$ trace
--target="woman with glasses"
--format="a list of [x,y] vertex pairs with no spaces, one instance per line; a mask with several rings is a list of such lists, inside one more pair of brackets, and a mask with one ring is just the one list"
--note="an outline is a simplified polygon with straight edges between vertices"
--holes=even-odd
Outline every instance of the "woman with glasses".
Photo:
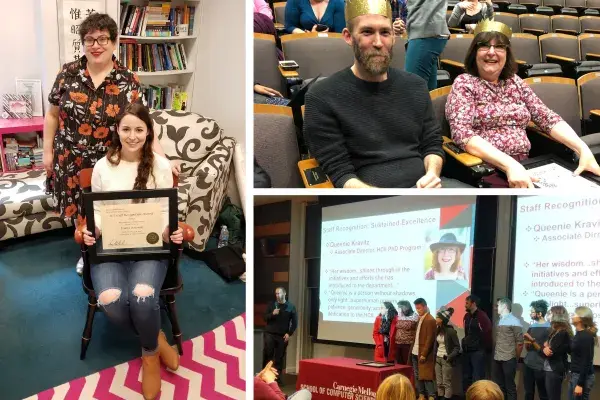
[[465,244],[458,241],[453,233],[446,233],[441,238],[439,242],[430,245],[430,249],[433,255],[432,260],[432,267],[427,272],[425,276],[425,280],[466,280],[466,275],[461,265],[462,254],[465,248]]
[[489,163],[505,173],[506,179],[497,173],[484,178],[486,185],[495,187],[533,188],[534,181],[520,162],[527,158],[531,146],[526,133],[526,127],[529,121],[533,121],[538,127],[557,141],[572,149],[579,156],[579,166],[574,173],[579,174],[585,170],[600,176],[600,168],[589,148],[560,116],[545,106],[528,85],[516,75],[517,65],[510,46],[512,31],[508,26],[499,22],[485,20],[476,25],[474,39],[467,53],[465,64],[466,73],[458,76],[454,82],[446,104],[446,116],[450,126],[452,137],[458,146]]
[[[121,64],[113,54],[115,50],[118,36],[118,28],[116,23],[109,15],[93,13],[80,24],[79,34],[84,55],[78,59],[64,64],[57,76],[48,98],[50,107],[45,117],[43,140],[44,145],[43,164],[52,181],[54,205],[62,218],[69,218],[78,223],[80,200],[79,172],[83,169],[94,167],[95,163],[105,155],[110,144],[110,137],[116,130],[116,121],[126,106],[139,100],[141,87],[138,76]],[[152,147],[156,153],[165,156],[156,136]],[[77,265],[77,273],[81,274],[84,265],[81,258]],[[173,172],[178,173],[178,166],[173,166]]]

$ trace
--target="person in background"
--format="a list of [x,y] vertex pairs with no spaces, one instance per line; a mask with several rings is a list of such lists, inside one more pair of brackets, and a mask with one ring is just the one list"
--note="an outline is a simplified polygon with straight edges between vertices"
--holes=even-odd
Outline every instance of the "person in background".
[[437,88],[437,72],[439,56],[445,47],[450,34],[446,21],[447,0],[410,0],[406,3],[408,7],[406,29],[408,33],[408,45],[405,60],[405,70],[419,76],[426,81],[429,91],[433,90]]
[[[61,218],[71,218],[75,227],[80,224],[81,189],[79,182],[79,174],[82,169],[93,168],[97,161],[105,155],[111,143],[112,134],[116,132],[116,121],[128,104],[141,102],[141,88],[138,76],[120,63],[114,55],[118,38],[118,25],[108,14],[91,13],[80,25],[79,34],[84,53],[78,60],[64,64],[58,73],[48,97],[50,105],[44,120],[43,147],[43,165],[52,182],[54,205]],[[158,140],[158,136],[154,136],[153,149],[158,155],[165,156]],[[77,273],[81,275],[84,261],[80,258],[76,268]],[[177,175],[179,171],[179,165],[172,165],[173,173]]]
[[583,306],[576,308],[574,315],[572,317],[572,324],[575,326],[576,332],[571,344],[571,354],[569,390],[569,400],[590,400],[595,378],[593,362],[594,354],[594,346],[598,346],[597,328],[593,318],[593,313],[590,308]]
[[278,374],[277,370],[273,366],[273,362],[269,361],[262,371],[257,374],[254,379],[254,400],[309,400],[313,397],[309,390],[303,389],[296,392],[289,396],[286,396],[279,387],[276,381]]
[[561,400],[562,384],[563,380],[568,369],[568,353],[570,349],[571,341],[573,334],[567,310],[562,306],[553,306],[548,313],[547,318],[551,321],[551,326],[548,338],[543,344],[539,343],[530,335],[528,339],[535,350],[542,353],[544,357],[544,367],[546,392],[549,400]]
[[473,382],[476,382],[485,378],[485,353],[490,350],[492,345],[492,324],[487,314],[477,306],[482,302],[478,296],[471,294],[465,299],[465,306],[466,312],[463,318],[463,324],[465,335],[462,341],[462,362],[463,390],[466,391]]
[[500,319],[496,331],[496,344],[492,372],[493,380],[499,385],[507,400],[517,400],[517,392],[515,382],[515,377],[517,368],[517,364],[523,347],[523,338],[522,325],[519,319],[514,316],[511,312],[512,304],[511,300],[507,298],[502,298],[497,301],[498,312]]
[[435,363],[434,344],[436,337],[436,322],[429,312],[426,301],[423,298],[419,298],[414,301],[415,308],[419,316],[419,320],[414,343],[412,347],[411,357],[415,381],[416,390],[420,400],[428,399],[429,400],[435,400],[436,392],[434,381],[435,377]]
[[268,3],[264,0],[253,0],[253,7],[254,7],[253,11],[255,14],[258,13],[263,15],[267,17],[272,20],[273,20],[273,14],[271,9]]
[[436,314],[437,334],[434,346],[434,352],[436,359],[435,368],[435,372],[437,387],[438,399],[452,400],[452,381],[453,369],[456,360],[460,353],[460,346],[457,333],[453,326],[449,324],[451,318],[454,312],[452,307],[447,309],[442,309]]
[[492,20],[494,16],[494,10],[491,0],[486,0],[486,2],[482,2],[479,0],[465,0],[456,4],[448,21],[448,27],[453,28],[461,28],[472,33],[477,23],[484,19]]
[[253,87],[254,95],[254,103],[259,104],[267,104],[266,99],[270,97],[285,97],[281,93],[276,90],[266,86],[261,85],[257,82],[255,82]]
[[[138,335],[141,347],[142,359],[142,392],[145,399],[153,399],[159,394],[161,386],[160,365],[161,361],[173,371],[179,367],[179,355],[168,343],[164,333],[160,330],[161,319],[158,293],[163,284],[168,268],[168,260],[157,260],[107,262],[91,265],[90,273],[93,286],[98,296],[98,305],[112,322]],[[92,192],[173,188],[173,176],[170,163],[167,159],[153,152],[152,146],[155,135],[149,111],[143,104],[134,103],[127,106],[122,114],[116,118],[117,131],[112,133],[110,146],[106,156],[97,161],[94,167],[91,180]],[[183,230],[179,228],[170,234],[168,218],[168,204],[165,199],[148,199],[147,203],[158,202],[161,208],[162,232],[155,232],[157,241],[162,237],[162,242],[180,244],[183,240]],[[94,202],[94,211],[95,232],[91,233],[86,229],[82,231],[84,244],[92,247],[102,235],[103,226],[101,207],[105,204],[129,203],[129,200],[121,201],[117,200],[105,203],[101,201]]]
[[479,380],[469,387],[466,393],[466,400],[504,400],[504,396],[499,386],[494,382],[487,380]]
[[541,352],[533,347],[532,342],[543,343],[547,341],[550,331],[550,323],[544,319],[548,310],[548,303],[544,300],[538,300],[530,303],[530,316],[533,322],[524,336],[525,340],[525,347],[527,351],[524,361],[523,377],[525,394],[525,400],[534,400],[536,386],[538,391],[539,400],[548,400],[545,383],[544,362],[545,358]]
[[511,28],[501,22],[484,20],[476,26],[474,38],[467,52],[465,63],[466,73],[459,75],[454,81],[446,103],[445,112],[451,131],[452,138],[459,147],[491,164],[504,173],[506,178],[496,173],[482,179],[492,187],[533,188],[534,180],[520,162],[528,158],[531,145],[526,132],[527,125],[531,120],[543,132],[572,150],[579,158],[579,165],[573,174],[578,175],[585,170],[600,176],[600,168],[589,148],[568,124],[558,114],[551,110],[539,99],[531,88],[516,74],[517,66],[510,44],[512,33]]
[[403,365],[411,365],[411,347],[415,340],[417,325],[419,318],[418,314],[414,312],[409,301],[403,300],[397,303],[399,312],[396,322],[395,340],[396,354],[396,363]]
[[392,399],[397,400],[415,400],[415,393],[412,385],[409,379],[403,375],[398,373],[389,376],[381,383],[377,389],[376,396],[376,400],[388,400]]
[[[345,26],[344,11],[344,0],[287,0],[285,8],[285,31],[289,33],[322,32],[332,32],[341,33]],[[319,30],[318,25],[326,27],[326,29]]]
[[[297,328],[297,312],[295,306],[290,302],[286,300],[286,290],[282,287],[278,287],[275,292],[276,300],[268,305],[265,316],[265,320],[267,323],[264,334],[263,361],[265,367],[269,361],[273,361],[275,369],[280,372],[283,371],[283,363],[289,340]],[[281,376],[277,375],[277,381],[281,382]]]
[[406,31],[407,7],[407,0],[390,0],[392,11],[392,17],[394,34],[397,36],[404,34]]
[[396,356],[395,338],[396,324],[398,316],[398,313],[392,303],[388,302],[383,302],[380,311],[375,321],[373,331],[373,337],[376,346],[375,348],[374,361],[387,362],[394,361]]

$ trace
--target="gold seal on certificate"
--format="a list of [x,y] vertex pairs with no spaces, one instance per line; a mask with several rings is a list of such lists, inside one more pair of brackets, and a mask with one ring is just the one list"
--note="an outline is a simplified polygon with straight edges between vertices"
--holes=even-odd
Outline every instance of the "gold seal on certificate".
[[160,239],[164,226],[163,219],[161,213],[161,205],[158,203],[136,203],[132,204],[123,204],[103,205],[99,208],[102,222],[102,246],[104,250],[127,249],[149,247],[161,247],[163,244]]

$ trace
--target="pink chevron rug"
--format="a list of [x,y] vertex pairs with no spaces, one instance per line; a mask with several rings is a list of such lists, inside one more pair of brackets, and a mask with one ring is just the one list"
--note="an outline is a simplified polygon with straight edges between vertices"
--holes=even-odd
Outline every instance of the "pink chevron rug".
[[[245,399],[245,313],[211,331],[183,343],[184,354],[181,358],[179,370],[173,372],[162,368],[161,373],[162,380],[160,400]],[[143,399],[141,392],[141,359],[139,358],[72,381],[45,391],[24,400],[92,400],[132,400]]]

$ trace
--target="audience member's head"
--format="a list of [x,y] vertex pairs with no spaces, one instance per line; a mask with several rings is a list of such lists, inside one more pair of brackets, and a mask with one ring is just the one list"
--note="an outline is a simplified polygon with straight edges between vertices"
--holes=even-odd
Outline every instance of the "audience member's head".
[[402,300],[397,303],[398,308],[399,312],[400,310],[404,316],[410,316],[414,314],[414,312],[412,306],[410,302],[405,300]]
[[517,65],[510,44],[510,39],[512,35],[512,29],[501,22],[495,21],[484,20],[477,24],[474,32],[475,36],[467,52],[465,60],[465,68],[467,73],[491,82],[509,79],[517,72]]
[[392,399],[397,400],[415,400],[415,393],[412,385],[409,379],[405,376],[401,374],[395,374],[386,378],[377,389],[376,400],[388,400]]
[[487,380],[479,380],[470,386],[466,393],[466,400],[504,400],[504,396],[499,386],[495,383],[491,381]]

